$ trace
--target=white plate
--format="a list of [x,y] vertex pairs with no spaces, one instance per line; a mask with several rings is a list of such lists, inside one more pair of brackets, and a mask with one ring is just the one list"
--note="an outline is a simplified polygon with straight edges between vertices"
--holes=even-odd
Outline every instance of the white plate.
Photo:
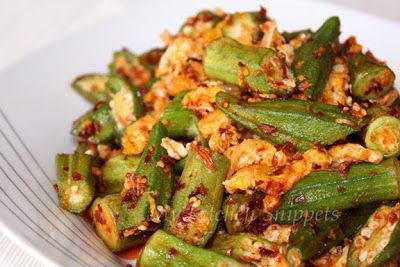
[[[202,8],[219,6],[229,11],[257,9],[261,1],[187,1],[172,0],[168,1],[138,1],[129,9],[107,21],[90,28],[69,35],[53,44],[39,50],[0,74],[0,190],[1,228],[27,250],[49,264],[68,266],[112,266],[120,264],[118,258],[109,253],[88,225],[76,216],[59,210],[56,194],[52,186],[55,175],[54,164],[54,155],[58,152],[72,152],[74,147],[69,131],[71,121],[88,109],[89,105],[69,88],[69,83],[76,75],[94,71],[104,72],[114,50],[126,46],[137,52],[141,52],[145,50],[161,44],[158,37],[164,28],[176,31],[185,18]],[[380,58],[385,59],[398,75],[400,67],[400,60],[398,52],[400,45],[400,25],[392,22],[333,5],[310,1],[278,1],[270,0],[265,3],[271,16],[276,19],[281,30],[292,30],[319,26],[328,16],[339,15],[342,22],[342,38],[356,33],[360,42],[370,49]]]

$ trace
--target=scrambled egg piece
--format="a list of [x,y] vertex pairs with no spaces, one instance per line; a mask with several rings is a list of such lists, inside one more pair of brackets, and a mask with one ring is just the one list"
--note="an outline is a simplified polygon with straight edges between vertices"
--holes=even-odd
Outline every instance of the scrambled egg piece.
[[144,149],[147,144],[151,128],[157,123],[157,119],[150,115],[146,115],[135,122],[131,125],[127,127],[122,138],[122,146],[123,148],[122,153],[126,155],[138,155],[142,153]]
[[168,90],[169,95],[173,96],[183,90],[192,89],[197,88],[198,81],[205,80],[205,75],[203,69],[201,60],[204,53],[204,48],[202,44],[194,39],[178,35],[168,47],[166,51],[161,58],[156,74],[157,76],[162,78]]
[[331,147],[328,151],[329,155],[332,159],[334,163],[353,162],[365,162],[378,163],[383,160],[383,156],[381,152],[374,150],[369,149],[362,146],[358,144],[348,143],[349,144],[338,145]]
[[216,105],[215,98],[217,93],[224,90],[219,87],[217,82],[209,82],[204,85],[193,90],[186,94],[182,100],[182,103],[185,108],[192,109],[196,115],[203,116],[210,112],[214,111]]
[[328,104],[337,105],[343,105],[343,106],[347,104],[347,99],[349,91],[349,85],[350,79],[348,66],[342,58],[337,57],[335,60],[335,64],[329,76],[325,87],[322,92],[318,100]]
[[188,152],[188,151],[183,144],[167,137],[166,138],[162,138],[161,142],[161,146],[165,149],[170,157],[176,160],[179,160],[187,156]]
[[230,179],[224,181],[224,186],[229,193],[232,193],[238,190],[244,190],[253,189],[267,193],[266,199],[264,199],[264,210],[269,211],[277,207],[279,203],[280,196],[286,192],[299,180],[314,170],[320,170],[327,169],[331,163],[331,160],[325,150],[311,149],[303,154],[301,159],[296,160],[291,163],[286,165],[282,168],[272,168],[264,164],[255,165],[241,169],[234,174]]
[[232,175],[235,172],[242,168],[257,164],[269,166],[275,166],[279,167],[285,165],[287,161],[287,157],[282,151],[278,151],[274,145],[264,140],[258,139],[246,139],[241,143],[235,146],[230,147],[225,153],[225,156],[229,159],[230,163],[227,178],[229,179]]
[[198,127],[201,135],[209,140],[209,145],[212,150],[220,153],[224,153],[230,146],[238,144],[238,142],[240,135],[232,124],[233,124],[232,120],[227,117],[221,110],[216,110],[209,113],[202,118],[198,123]]
[[160,117],[162,113],[169,101],[168,93],[165,82],[163,81],[159,81],[155,83],[154,83],[151,90],[144,96],[144,102],[148,108],[152,109],[153,111],[153,115],[157,117]]
[[269,241],[274,243],[281,244],[286,244],[289,242],[289,238],[292,231],[292,226],[290,225],[284,225],[272,224],[267,227],[267,228],[263,233],[263,237]]

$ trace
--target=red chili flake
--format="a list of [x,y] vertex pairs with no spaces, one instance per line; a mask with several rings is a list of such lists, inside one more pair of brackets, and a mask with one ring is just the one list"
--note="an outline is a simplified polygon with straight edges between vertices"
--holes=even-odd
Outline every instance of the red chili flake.
[[179,191],[183,189],[185,187],[185,183],[177,182],[175,182],[174,187],[175,191]]
[[175,160],[172,158],[168,156],[163,156],[163,158],[162,156],[160,160],[165,164],[165,165],[170,166],[174,164],[175,164],[176,160]]
[[144,86],[146,85],[140,85],[139,88],[139,90],[142,96],[144,96],[148,91],[148,89]]
[[80,130],[79,135],[81,137],[86,139],[94,135],[100,131],[101,129],[100,125],[95,121],[92,121],[82,129]]
[[341,185],[340,184],[337,188],[337,191],[340,193],[342,193],[346,191],[345,187]]
[[276,254],[276,252],[263,247],[260,247],[259,249],[259,253],[264,256],[267,256],[268,257],[274,254],[275,252]]
[[292,156],[290,157],[289,162],[291,162],[303,159],[303,154],[301,152],[297,152]]
[[216,166],[211,157],[206,151],[200,148],[194,144],[192,144],[191,147],[200,157],[206,166],[213,171],[217,170],[216,169]]
[[265,22],[267,19],[268,21],[267,10],[264,6],[260,5],[259,16],[261,22]]
[[348,161],[341,163],[338,169],[339,172],[342,177],[348,176],[347,175],[347,173],[350,167],[353,163],[354,162]]
[[325,51],[325,48],[323,47],[319,47],[317,50],[313,51],[313,57],[314,59],[318,59],[322,56]]
[[238,259],[242,262],[249,263],[257,262],[261,261],[261,259],[257,259],[247,256],[240,255],[239,257],[238,255]]
[[79,181],[83,179],[83,178],[78,172],[74,171],[72,174],[72,177],[74,181]]
[[195,222],[196,220],[197,211],[193,208],[193,203],[188,203],[188,204],[185,208],[179,215],[176,222],[186,224]]
[[146,160],[143,162],[148,163],[152,160],[151,159],[153,154],[155,150],[153,146],[152,146],[148,149],[145,159]]
[[236,204],[237,201],[236,201],[235,197],[231,196],[229,196],[226,201],[227,206],[228,205],[232,205]]
[[103,225],[107,224],[106,223],[106,219],[102,216],[102,208],[100,204],[98,204],[97,209],[95,211],[94,216],[94,220],[99,223]]
[[189,198],[197,195],[201,195],[205,196],[207,193],[207,188],[205,188],[205,186],[201,183],[197,185],[194,190],[190,193],[188,197],[189,197]]
[[373,79],[371,82],[370,86],[368,88],[365,92],[365,95],[370,95],[368,94],[375,93],[380,94],[383,90],[384,89],[381,83],[380,82]]
[[285,143],[281,148],[280,150],[286,154],[290,153],[294,150],[294,146],[295,147],[293,143],[289,142],[285,142]]
[[58,184],[53,184],[54,189],[58,192],[59,192],[59,188]]
[[129,179],[132,180],[135,185],[134,187],[129,189],[126,193],[122,200],[122,205],[128,207],[128,209],[133,209],[136,205],[138,200],[145,190],[147,186],[147,182],[139,181],[139,177],[135,175],[132,173],[127,173],[125,179]]
[[276,132],[276,128],[272,126],[265,124],[261,124],[256,127],[264,133],[269,135],[274,133]]
[[311,167],[312,167],[313,170],[317,170],[321,168],[321,166],[320,165],[313,162]]
[[69,171],[69,167],[67,166],[63,168],[63,170],[64,172],[68,172]]
[[303,193],[300,193],[300,194],[296,196],[293,200],[294,204],[306,203],[304,202],[306,202],[306,199]]
[[178,251],[174,248],[170,248],[168,252],[169,255],[173,257],[177,255],[178,253]]
[[225,100],[222,102],[222,107],[227,108],[229,107],[229,101]]
[[398,220],[398,216],[393,212],[391,212],[388,216],[388,221],[392,224],[396,223]]

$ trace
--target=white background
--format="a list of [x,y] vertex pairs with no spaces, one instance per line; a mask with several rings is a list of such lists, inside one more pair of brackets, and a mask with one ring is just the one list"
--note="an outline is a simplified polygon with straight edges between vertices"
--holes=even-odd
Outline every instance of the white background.
[[[17,0],[10,1],[4,0],[0,0],[0,71],[10,65],[42,46],[65,35],[66,33],[92,25],[112,15],[121,10],[135,5],[135,1],[119,0],[120,1],[106,0],[87,0],[83,1],[79,0],[34,0]],[[400,22],[400,1],[396,0],[325,0],[344,5],[372,14]],[[20,248],[1,233],[0,234],[0,266],[44,266],[35,259],[28,255]],[[367,27],[372,26],[366,22]]]

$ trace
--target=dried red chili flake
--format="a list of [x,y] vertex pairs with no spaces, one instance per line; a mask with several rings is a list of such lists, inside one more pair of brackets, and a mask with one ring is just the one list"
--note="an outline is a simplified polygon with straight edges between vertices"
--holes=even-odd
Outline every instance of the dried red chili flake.
[[179,182],[175,182],[174,187],[175,191],[179,191],[183,189],[185,187],[185,183],[182,183],[178,181]]
[[379,81],[373,80],[372,80],[370,85],[367,90],[366,92],[365,90],[365,95],[368,95],[374,92],[375,93],[380,94],[383,90],[384,89],[382,85]]
[[200,148],[194,144],[192,144],[191,147],[200,157],[206,166],[213,171],[217,170],[216,169],[216,166],[211,157],[206,151]]
[[83,129],[80,130],[79,135],[81,137],[86,139],[94,135],[101,130],[101,128],[99,124],[95,121],[91,121],[90,123],[86,125]]
[[306,201],[306,199],[304,195],[304,194],[300,193],[300,194],[296,196],[293,200],[294,204],[298,204],[307,202]]
[[189,198],[197,195],[201,195],[205,196],[207,193],[207,188],[205,188],[205,186],[201,183],[197,185],[193,191],[189,194]]
[[174,164],[175,164],[176,160],[175,160],[172,158],[168,156],[162,156],[160,160],[166,165],[170,166]]
[[178,252],[175,248],[170,248],[168,252],[169,255],[171,256],[175,256],[179,253]]
[[263,247],[260,247],[259,250],[260,255],[267,256],[267,257],[273,255],[275,252],[276,254],[276,252]]
[[197,212],[194,208],[193,205],[194,204],[189,202],[187,206],[185,208],[179,215],[176,222],[185,224],[195,222],[196,220],[196,216]]
[[64,172],[68,172],[69,171],[69,167],[67,166],[66,165],[63,169]]
[[388,221],[392,224],[396,223],[398,220],[399,219],[397,215],[393,212],[391,212],[388,216]]
[[138,200],[145,190],[147,186],[147,180],[140,176],[137,176],[132,173],[128,173],[125,178],[131,180],[134,185],[134,187],[128,189],[125,195],[122,199],[122,205],[128,207],[128,209],[133,209],[136,205]]
[[293,143],[289,142],[284,142],[286,143],[282,146],[280,150],[286,154],[293,152],[294,148],[295,147]]
[[337,187],[337,191],[340,193],[342,193],[346,191],[346,188],[344,186],[340,185]]
[[247,256],[246,256],[241,255],[237,258],[241,261],[246,263],[259,262],[261,261],[261,259],[257,259]]
[[83,178],[79,173],[74,171],[72,175],[73,180],[75,181],[79,181],[83,179]]
[[297,152],[292,156],[290,157],[289,162],[291,162],[303,159],[303,154],[301,152]]
[[261,124],[256,127],[264,133],[269,135],[274,133],[276,132],[276,128],[272,126],[265,124]]
[[94,216],[94,220],[99,223],[103,225],[107,224],[106,223],[106,219],[102,216],[102,211],[103,211],[101,206],[102,205],[98,204],[97,209],[95,211]]
[[267,10],[264,6],[260,5],[259,16],[261,22],[267,21],[267,19],[268,21]]
[[148,149],[145,159],[145,163],[149,163],[151,160],[153,154],[155,150],[153,146],[152,146]]
[[323,47],[319,47],[317,50],[313,51],[313,57],[314,59],[318,59],[322,56],[325,51],[325,48]]
[[53,184],[54,189],[58,192],[59,192],[59,189],[58,184]]
[[229,196],[226,201],[226,204],[229,205],[233,205],[237,202],[235,198],[236,197],[230,196]]
[[317,170],[321,168],[321,166],[320,165],[313,162],[311,166],[311,167],[313,170]]
[[348,176],[347,175],[347,173],[350,167],[353,163],[354,162],[348,161],[341,163],[338,169],[339,172],[342,177]]

